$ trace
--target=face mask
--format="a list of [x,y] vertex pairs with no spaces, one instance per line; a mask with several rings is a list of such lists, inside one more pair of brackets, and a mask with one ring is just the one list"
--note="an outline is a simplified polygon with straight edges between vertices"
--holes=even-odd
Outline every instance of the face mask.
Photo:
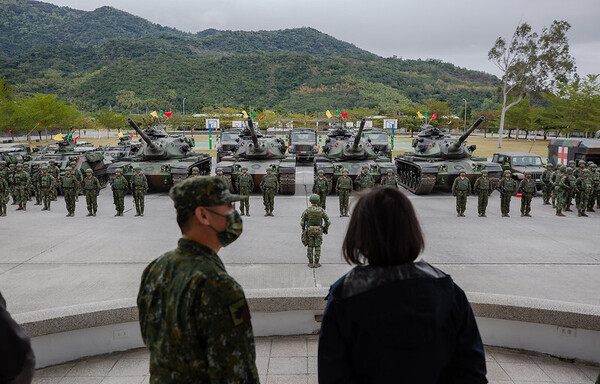
[[236,210],[226,216],[208,209],[207,210],[221,217],[225,217],[226,221],[226,226],[225,230],[220,232],[215,229],[211,226],[208,226],[215,231],[218,239],[224,248],[233,242],[238,239],[242,232],[243,228],[243,223],[239,212]]

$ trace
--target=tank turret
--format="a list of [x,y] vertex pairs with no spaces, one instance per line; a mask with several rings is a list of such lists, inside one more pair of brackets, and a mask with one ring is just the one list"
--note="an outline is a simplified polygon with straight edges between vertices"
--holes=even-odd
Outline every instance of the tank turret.
[[429,127],[419,133],[417,137],[413,142],[413,146],[415,149],[415,155],[431,158],[440,158],[453,159],[468,158],[476,147],[467,147],[463,144],[469,135],[484,121],[483,115],[464,133],[458,139],[445,135],[440,129],[433,127]]
[[242,131],[240,135],[241,141],[235,153],[233,154],[234,158],[241,159],[252,159],[256,160],[267,159],[284,159],[286,146],[284,141],[280,138],[266,137],[259,136],[254,128],[253,122],[251,118],[248,118],[247,130]]

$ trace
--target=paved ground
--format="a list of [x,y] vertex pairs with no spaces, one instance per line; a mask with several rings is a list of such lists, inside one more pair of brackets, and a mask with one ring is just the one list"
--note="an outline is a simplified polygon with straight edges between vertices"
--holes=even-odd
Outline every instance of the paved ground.
[[[575,362],[569,362],[539,354],[521,352],[493,347],[486,347],[486,364],[488,373],[487,378],[491,384],[496,383],[512,384],[523,383],[535,384],[540,383],[593,383],[598,373],[598,366]],[[85,359],[43,369],[37,371],[33,383],[46,384],[95,384],[99,383],[122,384],[137,384],[149,382],[148,365],[149,354],[144,348],[122,353],[117,353]],[[262,383],[271,384],[306,384],[317,383],[317,336],[312,336],[259,338],[256,343],[257,367]]]
[[[131,196],[127,196],[125,217],[114,217],[111,192],[107,188],[100,193],[98,217],[86,217],[85,199],[80,196],[75,217],[68,219],[62,197],[52,205],[52,212],[42,212],[41,207],[29,204],[27,212],[17,211],[9,204],[7,217],[0,218],[0,237],[3,243],[0,258],[0,290],[7,300],[10,311],[14,313],[136,296],[141,272],[148,263],[162,253],[175,247],[180,234],[171,200],[164,194],[152,194],[147,197],[145,217],[136,217]],[[445,191],[426,196],[408,195],[416,208],[426,236],[425,259],[447,272],[467,291],[506,294],[599,305],[600,239],[597,235],[600,222],[600,212],[592,213],[589,218],[578,218],[573,212],[564,218],[556,217],[550,206],[542,206],[541,198],[534,199],[532,218],[519,217],[519,198],[513,198],[511,218],[500,217],[498,192],[492,195],[487,218],[477,218],[475,197],[469,198],[465,219],[456,217],[454,198]],[[276,197],[274,217],[264,217],[261,196],[251,196],[251,217],[244,217],[244,232],[239,240],[220,252],[227,268],[246,288],[318,287],[329,285],[350,268],[342,261],[340,248],[349,218],[339,218],[337,196],[328,197],[327,210],[332,220],[330,232],[324,239],[322,268],[314,270],[306,266],[305,248],[301,246],[299,220],[306,206],[312,179],[312,167],[298,167],[296,195]]]

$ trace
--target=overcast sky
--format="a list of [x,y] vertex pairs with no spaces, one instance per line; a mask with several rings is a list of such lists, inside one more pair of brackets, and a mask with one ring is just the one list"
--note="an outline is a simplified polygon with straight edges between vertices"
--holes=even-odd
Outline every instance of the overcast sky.
[[386,0],[149,0],[45,0],[50,3],[82,10],[91,10],[107,5],[117,8],[159,24],[190,32],[196,32],[210,28],[222,30],[273,30],[298,27],[311,27],[383,57],[395,56],[413,59],[435,58],[463,67],[500,75],[499,71],[487,60],[487,53],[499,36],[509,39],[519,22],[528,22],[538,32],[545,26],[550,26],[553,20],[565,20],[572,25],[568,35],[571,51],[581,75],[600,73],[600,0]]

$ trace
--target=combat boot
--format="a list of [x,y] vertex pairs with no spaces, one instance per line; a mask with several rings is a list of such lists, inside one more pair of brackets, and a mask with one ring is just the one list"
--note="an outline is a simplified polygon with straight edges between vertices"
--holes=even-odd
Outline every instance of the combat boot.
[[533,217],[528,213],[527,213],[523,216],[528,217]]
[[23,211],[26,211],[26,207],[25,204],[23,207]]
[[87,212],[89,213],[85,216],[93,216],[93,213],[90,211]]
[[590,208],[586,210],[588,211],[586,212],[594,212],[596,211],[592,208]]
[[23,209],[22,205],[18,205],[20,206],[15,210],[19,211],[17,210],[23,210]]
[[588,215],[584,212],[586,211],[582,211],[581,216],[584,217],[588,217]]
[[565,216],[562,212],[558,211],[556,212],[556,216],[560,216],[564,217]]
[[244,216],[245,215],[243,210],[241,210],[240,216]]

